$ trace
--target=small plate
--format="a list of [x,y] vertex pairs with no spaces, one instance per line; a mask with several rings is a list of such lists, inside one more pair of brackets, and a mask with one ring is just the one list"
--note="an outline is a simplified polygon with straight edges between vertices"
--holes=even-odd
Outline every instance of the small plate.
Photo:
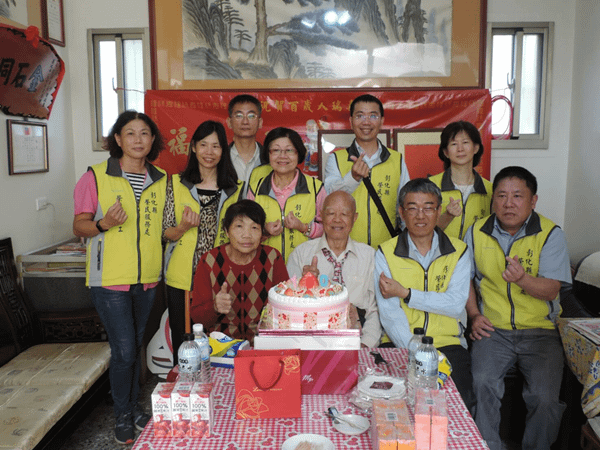
[[402,379],[389,376],[371,374],[364,377],[364,379],[358,383],[358,392],[371,398],[400,398],[404,396],[406,390],[404,380]]
[[[324,436],[315,434],[300,434],[291,437],[284,442],[280,450],[295,450],[298,445],[303,442],[307,442],[316,446],[320,446],[320,450],[336,450],[333,442]],[[349,428],[353,428],[351,427],[348,425]]]
[[368,418],[358,415],[350,415],[347,414],[339,416],[355,424],[359,428],[356,428],[342,421],[337,422],[333,421],[333,425],[336,430],[344,434],[349,435],[356,435],[361,434],[368,430],[370,426],[370,422]]

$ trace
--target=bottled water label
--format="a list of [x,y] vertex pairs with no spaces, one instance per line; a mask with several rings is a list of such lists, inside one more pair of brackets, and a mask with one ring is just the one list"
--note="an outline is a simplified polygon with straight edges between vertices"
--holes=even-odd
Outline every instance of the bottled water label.
[[178,356],[179,364],[179,369],[180,373],[192,373],[196,372],[200,369],[201,363],[201,358],[196,350],[190,350],[192,351],[180,352],[185,354]]
[[415,358],[415,362],[416,374],[424,376],[435,376],[437,379],[438,372],[438,368],[437,353],[434,355],[435,359],[431,358],[430,354],[422,352],[418,352]]

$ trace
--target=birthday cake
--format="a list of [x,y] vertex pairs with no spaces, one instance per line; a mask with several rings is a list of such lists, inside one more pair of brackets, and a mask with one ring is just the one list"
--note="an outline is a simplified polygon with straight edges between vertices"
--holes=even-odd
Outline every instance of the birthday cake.
[[274,329],[284,329],[301,330],[344,329],[348,328],[348,312],[349,302],[347,289],[338,283],[330,282],[326,275],[321,275],[318,280],[312,273],[308,273],[298,280],[294,277],[271,288],[268,295],[267,314],[268,321]]

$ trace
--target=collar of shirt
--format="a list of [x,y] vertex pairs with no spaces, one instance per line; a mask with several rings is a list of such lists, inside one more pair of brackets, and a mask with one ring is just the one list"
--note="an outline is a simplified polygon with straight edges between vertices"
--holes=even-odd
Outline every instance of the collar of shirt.
[[275,185],[274,178],[272,176],[271,184],[271,188],[273,192],[277,198],[288,198],[296,187],[299,176],[299,170],[296,170],[295,175],[293,179],[290,184],[283,188],[279,188]]
[[515,241],[523,236],[524,236],[527,225],[531,217],[531,213],[518,231],[518,232],[513,235],[503,229],[500,225],[496,216],[494,222],[494,227],[492,232],[492,236],[496,238],[501,247],[506,254],[507,252]]
[[[236,147],[235,142],[233,142],[230,148],[230,153],[233,158],[237,158],[241,159],[239,152]],[[250,161],[249,160],[249,164],[255,161],[256,161],[256,159],[260,157],[260,150],[259,146],[257,142],[255,142],[255,151]]]
[[424,255],[421,254],[412,240],[409,233],[407,233],[408,242],[409,246],[409,257],[414,260],[420,263],[423,268],[427,269],[433,260],[440,255],[439,246],[439,239],[437,233],[434,232],[431,247],[429,251]]
[[[378,145],[378,150],[370,157],[366,155],[362,160],[371,168],[377,164],[381,162],[382,143],[377,139]],[[365,151],[355,140],[355,144],[359,154],[365,153]]]
[[338,257],[335,253],[329,246],[325,234],[320,237],[319,246],[319,250],[322,250],[324,248],[330,251],[333,257],[338,261],[339,261],[345,258],[347,253],[350,253],[358,257],[354,243],[354,242],[349,236],[346,248]]

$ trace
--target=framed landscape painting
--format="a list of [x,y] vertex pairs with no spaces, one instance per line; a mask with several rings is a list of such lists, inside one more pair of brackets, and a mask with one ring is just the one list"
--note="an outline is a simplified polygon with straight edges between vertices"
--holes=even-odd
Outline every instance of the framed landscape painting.
[[154,89],[202,89],[345,88],[482,87],[484,80],[484,61],[486,0],[346,0],[149,0],[153,83]]

